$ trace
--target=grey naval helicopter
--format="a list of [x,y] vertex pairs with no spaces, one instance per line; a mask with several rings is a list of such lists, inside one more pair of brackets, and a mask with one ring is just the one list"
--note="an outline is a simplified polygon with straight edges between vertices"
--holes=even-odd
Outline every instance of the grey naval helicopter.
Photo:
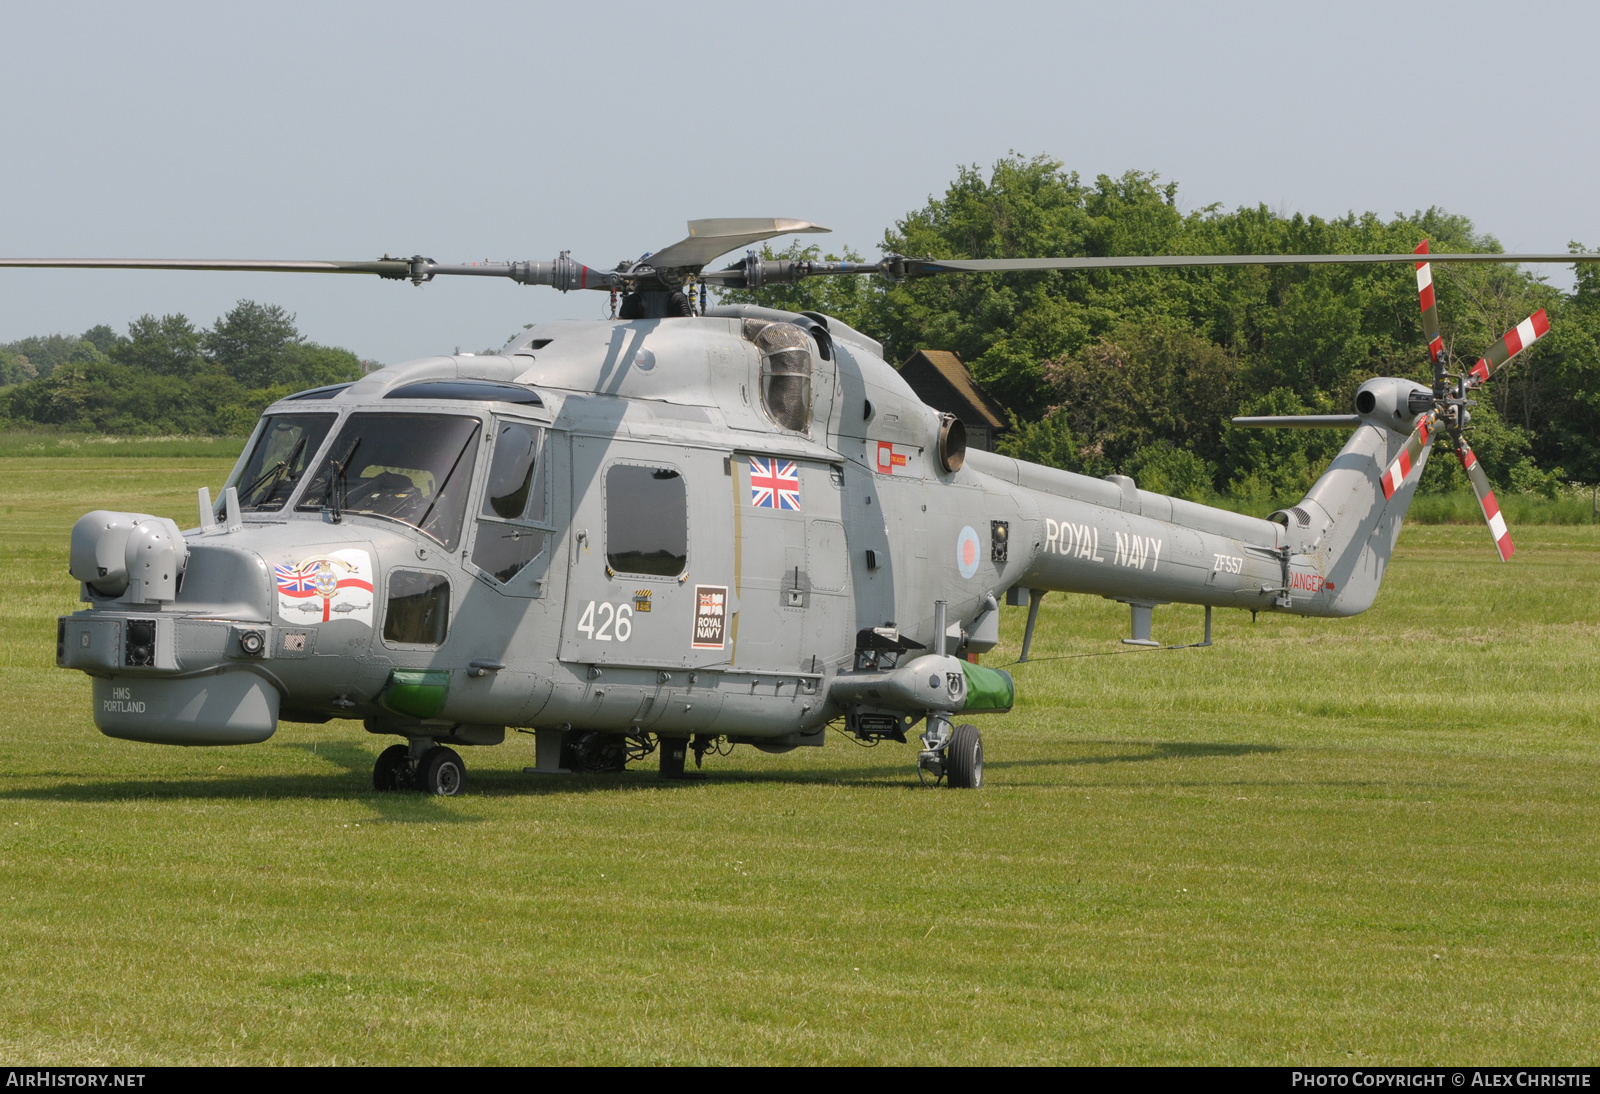
[[[459,747],[499,744],[510,727],[535,733],[537,772],[616,771],[658,749],[663,777],[683,777],[687,754],[743,743],[771,753],[822,745],[830,724],[864,742],[905,741],[919,724],[918,777],[969,789],[983,783],[982,735],[965,717],[1012,708],[1013,678],[970,657],[997,645],[1001,602],[1028,606],[1024,661],[1046,591],[1096,594],[1131,606],[1131,643],[1149,645],[1153,608],[1176,601],[1206,607],[1228,607],[1318,617],[1352,616],[1372,604],[1433,441],[1446,434],[1472,480],[1502,559],[1513,551],[1492,491],[1465,438],[1472,390],[1549,328],[1542,311],[1505,336],[1469,370],[1452,371],[1441,341],[1426,242],[1414,254],[942,260],[887,255],[880,263],[771,260],[751,251],[726,269],[705,269],[717,257],[787,233],[826,231],[804,221],[695,220],[683,242],[605,271],[572,260],[447,265],[419,256],[358,262],[0,259],[0,266],[358,272],[420,285],[445,275],[612,293],[613,319],[537,323],[493,355],[432,356],[384,368],[353,382],[295,393],[266,408],[217,500],[199,490],[197,528],[142,514],[95,510],[72,528],[69,568],[88,607],[59,619],[57,663],[91,676],[95,724],[110,737],[170,744],[242,744],[267,740],[279,723],[361,718],[369,732],[402,738],[375,762],[374,786],[453,796],[466,785]],[[967,448],[963,422],[925,406],[883,357],[881,344],[829,315],[707,304],[706,287],[752,288],[817,276],[919,277],[989,271],[1413,261],[1434,383],[1379,377],[1361,384],[1351,414],[1234,420],[1242,426],[1349,428],[1351,438],[1301,502],[1262,520],[1142,490],[1126,475],[1093,478]],[[1432,261],[1573,262],[1588,255],[1450,254]]]

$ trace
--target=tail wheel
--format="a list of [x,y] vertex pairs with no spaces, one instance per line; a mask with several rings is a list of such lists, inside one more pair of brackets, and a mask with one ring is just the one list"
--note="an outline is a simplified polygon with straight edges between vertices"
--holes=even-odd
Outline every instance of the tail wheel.
[[955,729],[947,749],[946,769],[948,776],[948,785],[954,788],[980,788],[983,780],[983,749],[981,735],[977,727],[971,724],[962,724]]
[[384,750],[376,760],[373,771],[373,783],[374,789],[381,792],[396,791],[404,788],[408,750],[407,745],[397,744]]
[[465,783],[465,766],[459,755],[452,749],[445,747],[436,747],[425,754],[418,765],[417,774],[417,789],[428,794],[442,796],[457,796],[463,791]]

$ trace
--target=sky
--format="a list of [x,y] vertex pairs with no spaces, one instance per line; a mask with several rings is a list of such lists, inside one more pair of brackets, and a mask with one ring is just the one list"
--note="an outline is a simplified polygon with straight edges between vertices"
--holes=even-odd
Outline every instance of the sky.
[[[1087,178],[1139,169],[1178,183],[1182,208],[1256,206],[1328,216],[1372,210],[1386,217],[1435,205],[1468,217],[1512,251],[1563,251],[1571,239],[1599,247],[1600,83],[1591,76],[1600,4],[984,3],[631,4],[474,3],[44,4],[0,0],[0,256],[358,259],[419,252],[441,261],[552,259],[560,250],[605,267],[680,239],[690,218],[792,216],[834,229],[810,240],[876,257],[885,228],[945,190],[961,165],[989,166],[1008,153],[1052,156]],[[499,345],[530,321],[603,315],[607,297],[475,279],[440,280],[420,288],[366,277],[274,274],[0,270],[0,341],[179,311],[205,326],[243,297],[287,307],[307,337],[383,362]]]

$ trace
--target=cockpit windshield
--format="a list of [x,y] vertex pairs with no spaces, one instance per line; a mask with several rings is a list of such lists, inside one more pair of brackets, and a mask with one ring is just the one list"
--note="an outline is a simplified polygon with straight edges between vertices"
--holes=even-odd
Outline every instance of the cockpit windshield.
[[380,413],[350,415],[296,506],[297,511],[335,510],[390,519],[413,525],[452,551],[458,545],[474,463],[480,424],[476,418],[448,415]]
[[286,504],[336,419],[334,414],[289,414],[269,416],[236,484],[240,508],[245,511],[279,511]]

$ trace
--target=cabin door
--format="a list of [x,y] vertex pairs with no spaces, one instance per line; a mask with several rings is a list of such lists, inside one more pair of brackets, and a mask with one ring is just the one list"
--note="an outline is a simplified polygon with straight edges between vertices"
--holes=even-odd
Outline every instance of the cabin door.
[[619,439],[573,438],[573,511],[569,541],[568,582],[560,656],[565,661],[597,665],[649,666],[664,669],[708,666],[728,662],[731,633],[732,540],[724,452]]

